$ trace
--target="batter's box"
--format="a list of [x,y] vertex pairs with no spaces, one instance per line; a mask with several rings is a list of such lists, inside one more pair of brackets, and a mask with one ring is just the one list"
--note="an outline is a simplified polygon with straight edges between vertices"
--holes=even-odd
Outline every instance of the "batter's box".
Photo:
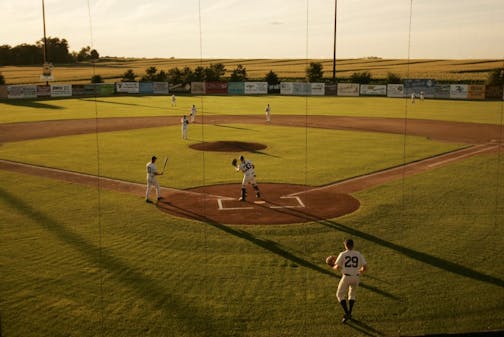
[[[296,196],[283,196],[279,199],[293,199],[288,205],[268,204],[266,206],[267,202],[263,200],[257,200],[253,203],[266,207],[274,209],[293,208],[304,208],[305,206],[300,197]],[[255,209],[251,206],[248,206],[242,202],[236,199],[232,198],[218,198],[217,201],[219,210],[240,210]]]

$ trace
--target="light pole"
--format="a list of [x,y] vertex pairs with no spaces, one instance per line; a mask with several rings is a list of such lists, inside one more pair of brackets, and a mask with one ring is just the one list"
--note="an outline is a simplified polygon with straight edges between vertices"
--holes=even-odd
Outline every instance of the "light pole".
[[[44,0],[42,0],[42,4],[43,24],[43,31],[44,37],[43,35],[44,40],[43,59],[43,66],[44,72],[46,71],[47,63],[47,41],[46,34],[45,15],[45,4]],[[46,79],[46,85],[48,85],[48,81]]]
[[335,0],[335,5],[334,24],[334,36],[333,55],[333,73],[332,75],[333,83],[336,83],[336,43],[337,23],[337,0]]

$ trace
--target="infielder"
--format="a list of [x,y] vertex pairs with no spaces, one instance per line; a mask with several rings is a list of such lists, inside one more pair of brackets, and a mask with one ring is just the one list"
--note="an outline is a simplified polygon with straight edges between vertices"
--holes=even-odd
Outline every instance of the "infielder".
[[[367,263],[364,257],[360,252],[353,250],[354,244],[353,239],[348,239],[344,241],[345,250],[339,254],[337,258],[330,256],[326,259],[326,263],[334,269],[340,271],[342,275],[338,287],[336,296],[344,311],[344,316],[341,323],[344,323],[351,318],[353,308],[355,303],[356,295],[356,290],[360,281],[360,275],[366,271],[367,267]],[[347,308],[347,296],[349,305]]]
[[190,118],[191,123],[195,123],[194,122],[196,115],[197,111],[195,105],[193,104],[191,109]]
[[243,172],[243,177],[241,191],[241,197],[238,199],[241,201],[246,201],[247,192],[246,187],[249,182],[253,187],[256,192],[256,198],[260,198],[261,196],[259,188],[256,182],[255,167],[253,163],[249,160],[246,160],[242,154],[239,159],[240,159],[240,163],[238,166],[236,159],[233,159],[232,164],[235,168],[237,172]]
[[155,164],[157,157],[153,155],[150,162],[146,164],[147,178],[147,184],[145,200],[148,204],[153,202],[149,199],[149,193],[152,187],[156,187],[157,199],[158,201],[162,199],[161,195],[160,194],[160,186],[157,180],[156,176],[164,174],[162,173],[164,172],[158,173],[157,169]]
[[181,127],[182,139],[186,140],[187,139],[187,135],[188,129],[189,120],[188,120],[186,115],[184,115],[181,119]]
[[268,103],[265,109],[266,119],[267,122],[269,122],[271,121],[271,108],[269,104]]

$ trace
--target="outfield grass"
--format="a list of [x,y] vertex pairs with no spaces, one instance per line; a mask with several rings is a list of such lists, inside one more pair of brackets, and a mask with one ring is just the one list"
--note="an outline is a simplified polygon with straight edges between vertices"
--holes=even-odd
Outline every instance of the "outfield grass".
[[288,114],[369,117],[413,118],[495,124],[502,124],[503,102],[489,101],[425,100],[416,104],[410,104],[408,99],[362,97],[303,97],[281,96],[180,96],[177,100],[177,107],[171,108],[170,96],[130,96],[126,97],[105,97],[78,99],[24,100],[0,100],[0,123],[9,123],[48,120],[78,119],[114,117],[153,116],[175,116],[188,115],[193,104],[197,106],[200,118],[203,114],[220,114],[224,115],[247,114],[264,115],[264,107],[269,103],[272,108],[272,117],[274,122],[275,115],[284,115]]
[[[503,329],[504,266],[496,260],[504,243],[504,182],[495,175],[504,171],[504,163],[493,156],[481,156],[356,194],[363,203],[359,211],[343,218],[299,225],[263,226],[228,226],[196,222],[172,217],[143,203],[141,198],[45,179],[0,171],[2,185],[0,196],[2,222],[0,247],[2,331],[5,336],[159,336],[163,335],[198,336],[347,336],[410,335]],[[324,256],[341,250],[341,240],[350,236],[355,239],[357,247],[368,259],[369,271],[360,288],[354,316],[363,323],[357,329],[339,323],[340,309],[334,298],[337,281],[323,264]]]

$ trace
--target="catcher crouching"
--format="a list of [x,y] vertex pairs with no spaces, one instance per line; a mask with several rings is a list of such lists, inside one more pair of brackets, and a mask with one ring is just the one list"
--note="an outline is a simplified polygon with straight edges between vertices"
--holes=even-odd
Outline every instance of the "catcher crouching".
[[242,184],[240,201],[246,201],[247,194],[246,187],[249,182],[253,187],[256,192],[256,197],[259,198],[261,197],[260,191],[256,181],[255,166],[250,160],[246,160],[243,155],[239,156],[240,161],[239,165],[236,157],[232,161],[232,166],[234,166],[237,172],[239,171],[243,172],[243,177]]

